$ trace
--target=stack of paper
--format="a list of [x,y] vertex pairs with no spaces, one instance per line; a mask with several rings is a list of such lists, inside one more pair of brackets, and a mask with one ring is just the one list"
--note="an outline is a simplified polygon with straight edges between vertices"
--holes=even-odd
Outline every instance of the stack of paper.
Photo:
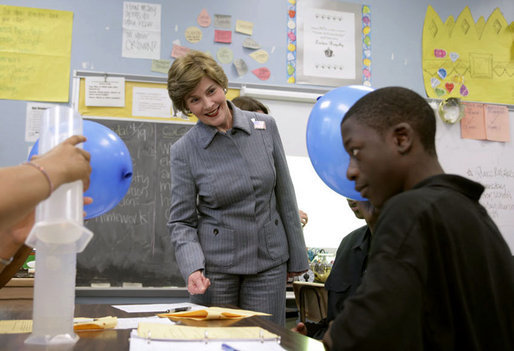
[[137,331],[137,335],[142,338],[166,340],[211,340],[215,339],[228,340],[232,339],[243,340],[279,340],[279,336],[259,327],[196,327],[176,325],[170,325],[145,322],[140,322]]

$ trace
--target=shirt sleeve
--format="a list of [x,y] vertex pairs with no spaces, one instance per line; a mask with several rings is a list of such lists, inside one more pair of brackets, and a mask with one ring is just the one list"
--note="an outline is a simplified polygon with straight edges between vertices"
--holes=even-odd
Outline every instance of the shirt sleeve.
[[288,272],[300,272],[308,269],[308,263],[307,252],[300,221],[294,188],[290,175],[285,154],[277,126],[273,118],[270,118],[270,127],[273,139],[273,154],[276,172],[276,182],[275,191],[277,202],[277,208],[283,222],[288,242],[289,251]]
[[168,225],[172,242],[175,248],[176,261],[183,276],[186,282],[190,274],[199,269],[204,269],[205,265],[205,258],[199,240],[197,230],[198,220],[196,208],[197,191],[188,160],[189,156],[187,146],[179,141],[171,147],[170,155],[171,175],[171,204]]

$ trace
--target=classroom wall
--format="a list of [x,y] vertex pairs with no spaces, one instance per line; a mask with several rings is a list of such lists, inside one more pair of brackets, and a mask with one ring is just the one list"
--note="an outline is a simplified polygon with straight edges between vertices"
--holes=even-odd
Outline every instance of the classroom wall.
[[[453,0],[414,1],[398,0],[358,0],[351,3],[367,4],[371,7],[372,49],[372,85],[376,88],[393,85],[404,86],[412,89],[424,96],[421,62],[421,45],[423,23],[428,4],[432,6],[444,22],[448,16],[457,17],[467,5],[476,21],[482,15],[486,20],[495,8],[499,7],[508,23],[514,20],[514,1],[510,0]],[[197,44],[189,44],[184,37],[184,29],[197,24],[195,19],[204,7],[211,16],[215,14],[232,14],[232,25],[238,19],[254,22],[254,39],[271,55],[265,66],[272,71],[270,80],[263,82],[250,73],[238,78],[233,65],[222,65],[232,83],[260,84],[279,87],[309,87],[304,85],[293,85],[286,83],[286,31],[288,0],[226,0],[220,1],[198,0],[148,0],[149,3],[158,3],[162,5],[161,30],[161,59],[169,59],[173,41],[178,39],[184,46],[214,53],[222,44],[213,44],[213,26],[204,29],[204,39]],[[74,15],[71,60],[71,76],[74,70],[108,72],[165,77],[165,74],[151,72],[151,59],[121,58],[123,0],[4,0],[2,4],[8,5],[72,11]],[[0,130],[0,166],[14,165],[24,161],[32,144],[24,141],[26,108],[27,101],[0,100],[0,106],[2,126]],[[270,106],[272,115],[276,118],[287,154],[292,158],[294,165],[304,163],[307,156],[305,141],[305,131],[311,104],[288,103],[270,100],[265,102]],[[307,243],[320,243],[324,246],[336,246],[342,236],[361,223],[352,221],[352,215],[349,210],[345,215],[350,224],[340,225],[336,235],[331,240],[319,239],[315,225],[317,207],[308,208],[312,201],[301,201],[306,188],[300,184],[297,189],[300,204],[313,215],[313,222],[306,229]],[[250,59],[240,45],[245,36],[233,32],[233,43],[234,57],[245,57],[251,69],[261,66]],[[336,213],[347,210],[342,200],[330,208]],[[326,203],[334,204],[334,200],[328,199]],[[319,90],[328,87],[312,87]],[[70,79],[70,100],[72,88]],[[313,235],[308,234],[312,227]]]
[[[413,1],[399,0],[360,0],[351,2],[371,5],[372,33],[372,83],[375,88],[391,85],[406,86],[424,95],[421,68],[421,46],[422,28],[427,6],[431,5],[444,21],[449,16],[457,16],[468,5],[476,21],[481,16],[487,18],[496,7],[500,7],[508,23],[514,19],[514,0],[454,0]],[[198,0],[149,0],[146,2],[162,4],[161,33],[161,59],[169,59],[173,41],[179,39],[183,45],[213,52],[222,44],[215,44],[206,39],[197,44],[188,44],[183,35],[185,27],[195,25],[197,16],[203,7],[212,15],[216,13],[232,15],[233,25],[237,19],[254,22],[254,38],[271,54],[267,65],[272,73],[270,79],[264,83],[268,85],[289,86],[286,82],[286,40],[287,0],[226,0],[220,1]],[[1,4],[8,5],[70,11],[74,12],[71,70],[86,70],[164,76],[160,73],[150,72],[151,60],[125,58],[121,57],[121,42],[122,0],[4,0]],[[24,141],[26,101],[0,100],[1,120],[3,124],[0,130],[0,166],[14,165],[23,161],[31,144]],[[250,73],[238,78],[232,65],[223,65],[231,82],[250,83],[263,83]],[[233,33],[235,57],[248,54],[238,45],[244,36]],[[213,25],[205,30],[204,38],[208,37]],[[301,152],[293,151],[293,155],[306,155]]]

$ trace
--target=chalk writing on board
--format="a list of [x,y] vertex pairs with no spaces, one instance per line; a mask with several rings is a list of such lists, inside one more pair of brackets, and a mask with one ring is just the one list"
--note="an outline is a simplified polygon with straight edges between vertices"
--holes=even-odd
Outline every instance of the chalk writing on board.
[[191,125],[109,120],[101,120],[100,122],[118,134],[124,141],[131,155],[133,164],[133,176],[131,185],[126,195],[114,209],[103,215],[87,221],[86,225],[95,235],[84,251],[77,256],[77,286],[88,286],[93,283],[108,283],[112,286],[121,286],[125,283],[140,283],[145,287],[180,286],[185,285],[175,260],[174,251],[166,224],[171,200],[171,186],[169,152],[171,145],[190,129]]

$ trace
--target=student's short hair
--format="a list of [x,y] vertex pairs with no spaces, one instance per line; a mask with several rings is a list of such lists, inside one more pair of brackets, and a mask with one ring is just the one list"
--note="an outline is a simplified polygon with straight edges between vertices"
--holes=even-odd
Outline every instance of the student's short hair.
[[192,50],[186,55],[175,59],[168,72],[168,81],[167,85],[169,95],[176,110],[180,110],[184,113],[188,113],[185,100],[187,95],[193,91],[204,76],[210,78],[224,89],[228,88],[228,78],[219,64],[210,56],[202,52]]
[[257,100],[251,97],[245,96],[239,96],[232,99],[232,103],[236,106],[243,110],[252,111],[254,112],[261,111],[266,114],[270,113],[269,112],[267,108],[264,104]]
[[413,91],[402,87],[387,87],[372,91],[361,98],[351,107],[345,115],[341,123],[341,128],[345,121],[353,118],[376,130],[382,136],[388,128],[402,122],[407,122],[419,136],[422,145],[429,154],[436,155],[435,141],[436,125],[435,115],[433,110],[424,98]]

